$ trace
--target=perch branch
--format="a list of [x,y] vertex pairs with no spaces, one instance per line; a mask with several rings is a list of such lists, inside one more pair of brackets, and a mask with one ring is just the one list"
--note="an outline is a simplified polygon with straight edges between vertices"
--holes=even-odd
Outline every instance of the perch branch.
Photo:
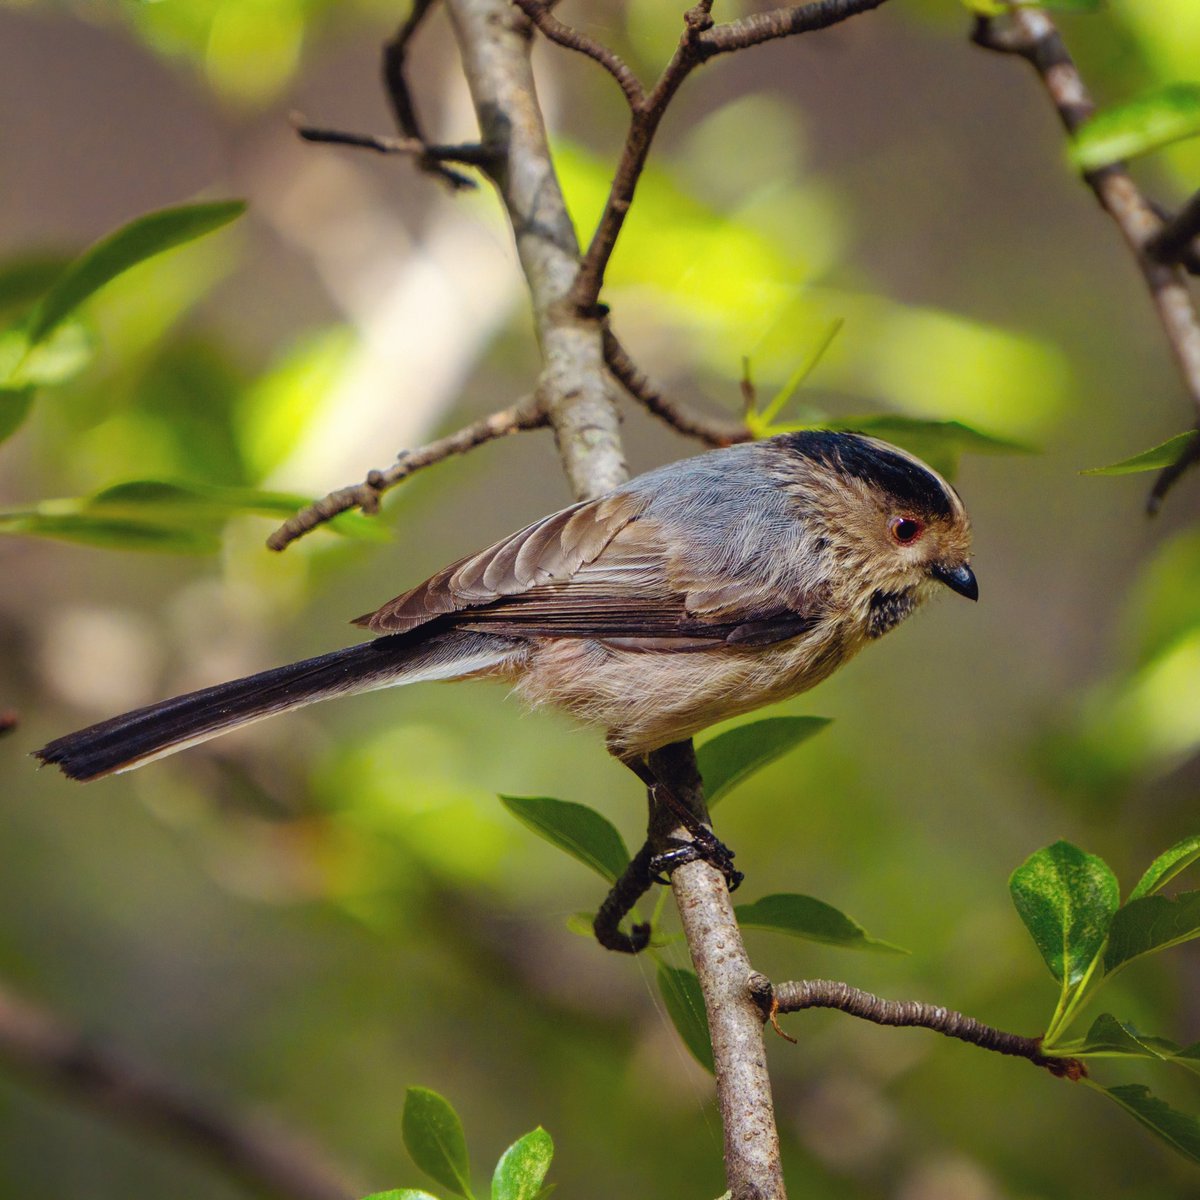
[[956,1011],[920,1002],[886,1000],[839,981],[813,980],[781,983],[773,988],[761,975],[751,981],[751,990],[760,1001],[766,997],[764,1017],[773,1022],[776,1014],[796,1012],[812,1008],[832,1008],[879,1025],[925,1028],[997,1053],[1023,1058],[1057,1076],[1076,1080],[1087,1075],[1086,1066],[1076,1058],[1047,1056],[1041,1053],[1041,1039],[1025,1037],[994,1028]]
[[[1151,242],[1163,233],[1163,222],[1120,162],[1082,173],[1101,206],[1117,224],[1143,275],[1185,384],[1200,421],[1200,320],[1191,299],[1183,268],[1160,261],[1149,249]],[[1095,105],[1054,23],[1044,12],[1034,9],[1013,10],[1006,25],[999,24],[995,18],[976,17],[971,34],[973,42],[987,49],[1020,56],[1031,64],[1046,90],[1066,131],[1072,135],[1094,112]],[[1168,490],[1197,458],[1196,439],[1181,460],[1160,474],[1149,499],[1149,511],[1156,512]]]
[[484,443],[525,430],[547,426],[548,419],[537,397],[526,397],[514,405],[473,422],[457,431],[418,448],[400,454],[393,465],[383,470],[372,470],[364,481],[336,490],[296,513],[270,535],[266,544],[272,550],[281,551],[300,537],[353,507],[370,514],[378,511],[381,495],[417,471],[455,455],[465,453]]
[[[722,872],[705,861],[697,861],[675,868],[670,878],[683,929],[705,1002],[716,1071],[717,1096],[722,1119],[726,1176],[733,1200],[782,1200],[786,1196],[763,1035],[763,1017],[746,983],[753,973]],[[651,769],[694,814],[711,827],[691,740],[670,745],[650,754]],[[665,805],[652,805],[651,843],[659,853],[691,838]]]
[[665,395],[634,363],[623,345],[606,324],[604,334],[605,361],[609,370],[631,396],[653,414],[683,435],[695,438],[712,447],[722,447],[754,439],[752,432],[742,423],[698,413]]
[[201,1097],[160,1076],[131,1059],[71,1029],[56,1018],[0,988],[0,1059],[8,1066],[92,1106],[102,1115],[171,1139],[214,1162],[257,1191],[280,1200],[347,1200],[362,1190],[293,1135],[254,1118],[229,1116],[214,1100]]

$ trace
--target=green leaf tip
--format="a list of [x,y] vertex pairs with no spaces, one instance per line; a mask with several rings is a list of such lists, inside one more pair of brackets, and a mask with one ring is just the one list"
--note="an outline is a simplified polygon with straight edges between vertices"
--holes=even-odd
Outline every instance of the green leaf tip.
[[1084,171],[1093,171],[1124,160],[1151,152],[1179,140],[1200,134],[1200,83],[1175,83],[1098,112],[1078,129],[1069,148],[1070,159],[1076,167]]
[[1185,869],[1200,859],[1200,833],[1181,840],[1157,857],[1143,875],[1130,894],[1129,900],[1134,900],[1158,891],[1167,883]]
[[513,816],[532,831],[598,873],[609,882],[615,882],[629,865],[630,856],[620,833],[608,819],[586,805],[545,797],[521,797],[500,795],[499,799]]
[[764,719],[730,729],[705,742],[696,751],[697,763],[705,788],[706,800],[710,807],[752,775],[824,729],[832,721],[827,718],[807,716],[785,716]]
[[809,940],[845,948],[888,953],[908,954],[904,948],[869,936],[863,927],[844,913],[830,905],[813,897],[801,894],[778,893],[765,896],[750,904],[736,906],[735,912],[740,925],[779,932]]
[[405,1146],[416,1165],[426,1174],[464,1200],[473,1200],[469,1179],[470,1173],[468,1153],[462,1124],[457,1112],[446,1098],[431,1089],[420,1087],[407,1088],[402,1118],[402,1135]]
[[1190,891],[1171,898],[1158,895],[1146,895],[1130,900],[1113,916],[1104,957],[1105,970],[1110,973],[1136,958],[1167,949],[1200,936],[1200,891]]
[[1200,1163],[1200,1122],[1193,1116],[1174,1109],[1164,1101],[1155,1096],[1143,1085],[1130,1084],[1099,1089],[1131,1114],[1138,1122],[1180,1154],[1193,1162]]
[[1177,435],[1149,449],[1109,465],[1084,470],[1080,473],[1087,476],[1115,476],[1160,470],[1174,465],[1190,452],[1200,432],[1192,430]]

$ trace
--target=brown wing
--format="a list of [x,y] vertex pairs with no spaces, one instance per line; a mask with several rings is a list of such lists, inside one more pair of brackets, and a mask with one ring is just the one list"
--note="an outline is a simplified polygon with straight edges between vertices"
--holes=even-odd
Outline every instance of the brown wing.
[[517,636],[588,637],[619,640],[628,646],[694,648],[721,641],[761,645],[797,635],[813,625],[821,608],[808,597],[787,597],[754,578],[708,580],[666,537],[658,519],[643,515],[647,502],[637,494],[617,493],[558,512],[477,554],[450,565],[424,583],[356,622],[378,633],[404,632],[439,618],[455,617],[454,626]]

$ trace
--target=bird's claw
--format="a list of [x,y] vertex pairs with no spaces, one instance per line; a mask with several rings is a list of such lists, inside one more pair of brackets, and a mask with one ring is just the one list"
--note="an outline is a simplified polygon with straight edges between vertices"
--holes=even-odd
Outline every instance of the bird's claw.
[[734,892],[744,879],[744,875],[733,866],[734,853],[709,831],[705,830],[706,836],[699,836],[693,841],[685,842],[654,856],[649,864],[652,880],[663,885],[670,884],[670,874],[681,866],[696,861],[705,861],[721,872],[725,879],[729,891]]

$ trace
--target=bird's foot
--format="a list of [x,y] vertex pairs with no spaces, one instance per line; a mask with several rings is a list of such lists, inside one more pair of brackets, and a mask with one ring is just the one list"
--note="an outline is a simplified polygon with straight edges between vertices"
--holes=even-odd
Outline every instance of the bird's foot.
[[668,850],[654,856],[650,861],[649,868],[655,881],[664,885],[669,884],[671,873],[679,867],[694,861],[705,861],[721,872],[725,879],[729,891],[734,892],[744,879],[744,875],[733,866],[734,853],[709,830],[702,826],[692,831],[693,840],[679,843]]

